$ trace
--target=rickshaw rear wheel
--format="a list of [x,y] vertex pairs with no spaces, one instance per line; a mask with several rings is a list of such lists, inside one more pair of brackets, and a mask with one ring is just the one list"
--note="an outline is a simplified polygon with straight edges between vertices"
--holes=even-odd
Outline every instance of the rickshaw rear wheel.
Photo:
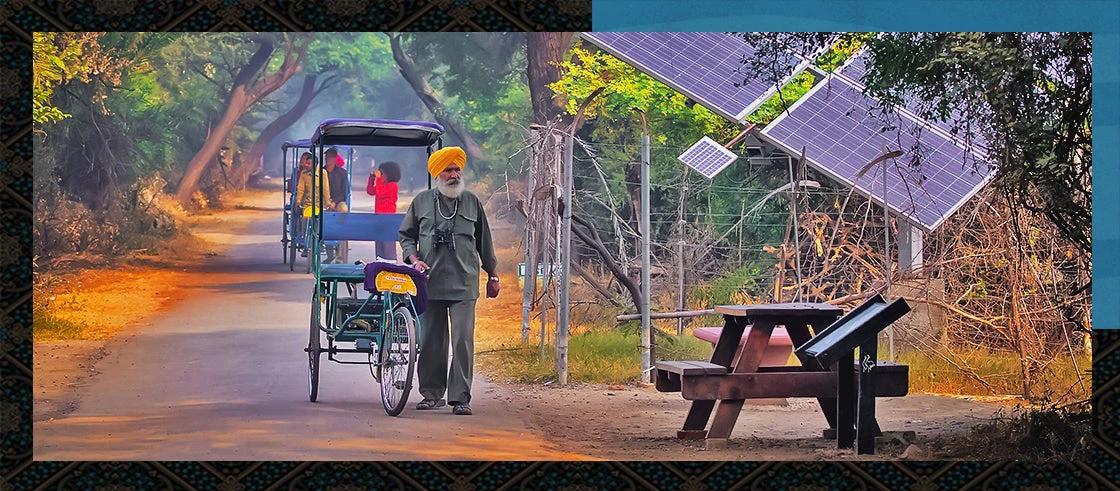
[[288,262],[290,270],[294,272],[294,266],[296,255],[296,250],[297,248],[295,239],[293,237],[288,243]]
[[405,307],[401,306],[393,309],[391,321],[385,323],[382,331],[377,378],[380,384],[383,405],[388,415],[393,416],[399,415],[405,406],[412,387],[412,382],[417,356],[417,344],[415,324],[411,311]]
[[[313,312],[310,323],[310,333],[309,344],[307,350],[308,358],[309,402],[316,402],[319,382],[320,356],[321,351],[320,336],[317,320]],[[313,301],[313,309],[318,309],[318,304],[317,297]]]

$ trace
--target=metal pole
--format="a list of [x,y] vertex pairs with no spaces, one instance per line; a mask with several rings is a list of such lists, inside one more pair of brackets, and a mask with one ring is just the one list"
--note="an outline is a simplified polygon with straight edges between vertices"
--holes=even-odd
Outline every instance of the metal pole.
[[793,221],[793,235],[795,243],[794,260],[797,282],[796,301],[800,302],[802,298],[801,290],[802,276],[800,265],[799,228],[796,203],[797,197],[797,184],[795,180],[792,160],[792,156],[787,155],[787,162],[790,174],[791,192],[790,202],[791,206],[791,213]]
[[[685,202],[688,191],[688,167],[686,167],[682,179],[682,189],[680,195],[678,210],[678,239],[677,244],[678,280],[677,311],[683,311],[685,303],[685,293],[684,284],[685,280],[684,261],[684,225],[685,227],[684,212]],[[682,335],[684,330],[684,318],[678,318],[677,323],[677,336]]]
[[[888,161],[884,159],[882,168],[883,172],[882,178],[883,190],[884,223],[885,249],[884,253],[886,262],[886,286],[884,298],[888,301],[891,301],[891,262],[889,213],[887,181]],[[887,328],[888,339],[889,361],[893,363],[895,361],[894,338],[893,324]],[[885,153],[889,152],[889,148],[884,144],[884,149]]]
[[641,305],[638,310],[642,314],[641,327],[641,383],[651,383],[651,366],[652,334],[650,312],[650,243],[651,239],[650,210],[650,138],[645,128],[641,137],[641,211],[641,243],[642,247],[641,264]]
[[526,267],[523,275],[522,334],[522,345],[527,345],[529,338],[532,302],[536,281],[536,256],[534,252],[534,238],[533,229],[535,225],[532,215],[535,185],[535,173],[540,153],[536,151],[541,135],[541,130],[535,128],[531,130],[531,143],[529,149],[529,167],[527,189],[525,200],[526,221],[525,226],[525,263]]
[[568,369],[567,365],[568,355],[569,319],[569,293],[571,250],[571,218],[573,210],[572,197],[574,182],[572,174],[574,135],[564,135],[563,160],[563,173],[564,185],[563,196],[562,231],[560,235],[561,247],[561,257],[559,263],[561,271],[559,310],[559,320],[557,340],[559,373],[558,377],[560,386],[566,385],[568,380]]

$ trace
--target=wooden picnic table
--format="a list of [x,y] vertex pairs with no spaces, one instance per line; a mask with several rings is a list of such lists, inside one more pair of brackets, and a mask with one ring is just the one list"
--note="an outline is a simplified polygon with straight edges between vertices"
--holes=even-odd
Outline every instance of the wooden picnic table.
[[[802,366],[782,367],[760,366],[775,326],[784,326],[794,346],[801,346],[843,315],[842,309],[829,303],[797,303],[716,306],[714,311],[724,315],[724,324],[710,361],[657,361],[656,387],[661,391],[680,391],[685,399],[693,401],[678,437],[684,439],[708,439],[708,445],[724,443],[731,433],[746,399],[785,397],[817,397],[830,428],[835,428],[838,374],[823,366],[812,357],[797,354]],[[896,383],[878,384],[876,396],[905,395],[905,373],[900,394]],[[740,342],[748,325],[750,329],[745,342]],[[710,429],[705,429],[711,419]]]

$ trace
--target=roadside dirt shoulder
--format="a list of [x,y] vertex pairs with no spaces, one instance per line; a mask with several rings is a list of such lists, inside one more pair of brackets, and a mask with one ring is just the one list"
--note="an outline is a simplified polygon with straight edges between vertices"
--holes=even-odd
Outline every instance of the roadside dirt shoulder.
[[856,455],[853,451],[836,449],[835,441],[821,437],[826,421],[815,399],[791,398],[786,405],[745,405],[725,449],[708,449],[702,441],[677,440],[676,432],[682,425],[691,403],[676,393],[661,393],[650,387],[638,385],[618,386],[579,384],[570,386],[506,384],[508,391],[504,396],[513,408],[525,414],[563,448],[598,459],[625,460],[868,460],[899,459],[911,443],[921,450],[920,454],[912,451],[917,459],[960,458],[962,439],[974,425],[987,421],[1001,410],[1001,406],[967,399],[916,393],[902,398],[881,398],[877,404],[877,419],[888,436],[914,431],[913,441],[887,440],[874,455]]
[[36,422],[58,418],[71,412],[77,407],[77,393],[97,374],[96,363],[111,353],[113,344],[127,342],[130,329],[141,326],[158,313],[185,299],[189,288],[205,284],[207,277],[192,268],[206,257],[220,254],[227,247],[216,234],[228,234],[259,219],[276,205],[276,193],[264,191],[249,191],[233,199],[229,208],[188,218],[197,239],[183,242],[175,256],[134,255],[125,260],[99,261],[76,258],[67,265],[73,271],[54,275],[57,282],[51,301],[63,307],[54,310],[58,316],[85,326],[82,339],[39,341],[33,342],[34,378],[34,406],[32,419]]

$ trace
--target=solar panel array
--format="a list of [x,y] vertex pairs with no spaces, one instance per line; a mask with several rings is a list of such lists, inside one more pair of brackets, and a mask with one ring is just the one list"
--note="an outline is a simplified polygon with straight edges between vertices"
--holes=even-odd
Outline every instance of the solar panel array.
[[737,155],[705,135],[678,157],[679,160],[710,179],[736,160]]
[[[887,162],[887,204],[897,215],[908,216],[913,223],[931,232],[986,183],[989,172],[981,141],[967,145],[951,134],[951,124],[924,121],[908,108],[883,112],[878,102],[861,95],[865,59],[856,57],[826,84],[820,83],[760,133],[790,154],[798,154],[804,145],[807,159],[814,168],[881,203],[883,192],[882,164],[857,177],[862,167],[884,153],[884,148],[905,151],[905,155]],[[582,33],[592,43],[728,119],[740,123],[775,92],[771,85],[761,80],[749,80],[739,71],[742,59],[753,58],[756,51],[739,36],[725,33],[599,33]],[[677,158],[710,178],[735,160],[734,155],[706,136]],[[781,65],[790,73],[784,83],[808,66],[808,60],[791,54]]]
[[935,229],[983,185],[989,172],[985,165],[974,171],[973,162],[978,158],[945,136],[931,131],[919,131],[923,124],[911,116],[895,112],[887,122],[875,116],[877,103],[865,97],[857,86],[840,76],[827,83],[818,84],[785,113],[762,130],[761,134],[786,151],[796,156],[804,146],[809,164],[833,178],[854,187],[863,194],[881,203],[883,192],[882,163],[857,178],[861,168],[884,153],[885,149],[905,151],[903,156],[887,162],[887,204],[896,214],[909,217],[911,221],[927,231]]
[[[600,48],[728,119],[740,122],[771,96],[776,91],[772,85],[760,79],[745,81],[746,75],[740,72],[741,60],[753,57],[755,50],[739,36],[721,32],[586,32],[581,35]],[[791,54],[779,63],[790,72],[790,78],[808,66],[809,61]]]

